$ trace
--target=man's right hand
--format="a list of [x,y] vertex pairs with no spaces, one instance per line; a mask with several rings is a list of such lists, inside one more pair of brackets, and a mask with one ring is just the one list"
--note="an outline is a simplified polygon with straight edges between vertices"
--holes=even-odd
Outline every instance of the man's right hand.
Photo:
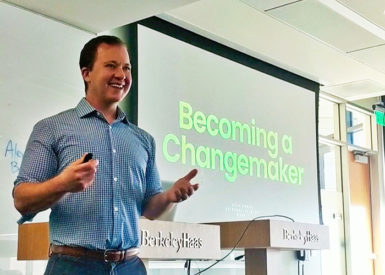
[[86,155],[85,153],[82,157],[69,165],[57,176],[44,182],[36,183],[28,182],[20,183],[14,190],[14,203],[17,210],[23,215],[31,213],[35,213],[49,208],[56,204],[67,192],[79,192],[83,191],[93,183],[98,164],[98,160],[93,159],[85,163],[83,161]]
[[60,182],[60,186],[63,188],[62,191],[67,192],[79,192],[83,191],[93,183],[95,178],[95,174],[97,170],[98,160],[93,159],[83,164],[84,159],[87,154],[84,154],[83,156],[74,162],[69,165],[58,175],[58,179]]

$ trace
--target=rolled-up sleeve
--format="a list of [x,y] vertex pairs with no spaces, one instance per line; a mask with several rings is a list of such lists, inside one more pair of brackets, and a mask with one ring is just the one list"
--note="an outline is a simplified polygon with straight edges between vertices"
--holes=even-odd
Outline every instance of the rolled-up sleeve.
[[[155,156],[156,153],[155,142],[152,136],[150,142],[151,146],[150,147],[150,152],[148,161],[146,169],[146,191],[144,196],[144,200],[141,206],[145,206],[151,197],[163,191],[163,188],[162,188],[158,170],[156,165]],[[144,211],[145,207],[142,207],[142,212]]]
[[[26,147],[18,176],[14,182],[14,188],[21,183],[27,182],[32,183],[37,183],[45,181],[55,176],[57,172],[57,157],[54,148],[54,136],[47,122],[43,120],[37,123],[34,127]],[[22,223],[31,220],[37,214],[29,214],[21,218],[17,223]]]

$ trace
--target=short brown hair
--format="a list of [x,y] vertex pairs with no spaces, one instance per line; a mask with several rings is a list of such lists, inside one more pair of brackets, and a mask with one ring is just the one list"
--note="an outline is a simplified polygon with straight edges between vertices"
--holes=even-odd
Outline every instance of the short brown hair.
[[[121,39],[115,36],[105,35],[101,35],[103,36],[98,36],[90,40],[86,43],[81,51],[80,55],[79,64],[81,70],[85,67],[89,69],[90,70],[92,70],[94,64],[97,51],[97,50],[99,46],[100,45],[104,43],[110,45],[125,45]],[[84,80],[85,86],[85,90],[87,90],[87,84]]]

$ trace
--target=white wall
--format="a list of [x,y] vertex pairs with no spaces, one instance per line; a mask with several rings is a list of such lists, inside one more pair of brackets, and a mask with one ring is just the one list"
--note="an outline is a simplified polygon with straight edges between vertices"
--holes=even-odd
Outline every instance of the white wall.
[[[41,268],[46,263],[34,262],[34,269],[30,263],[16,262],[17,220],[20,216],[13,206],[12,192],[13,182],[17,175],[17,168],[20,164],[21,157],[33,125],[42,118],[72,107],[78,102],[83,95],[83,84],[78,66],[79,53],[82,47],[94,34],[88,33],[12,6],[0,2],[0,126],[0,173],[1,177],[0,208],[0,274],[42,274]],[[39,217],[38,220],[47,220],[47,212]],[[36,270],[32,273],[32,269]]]

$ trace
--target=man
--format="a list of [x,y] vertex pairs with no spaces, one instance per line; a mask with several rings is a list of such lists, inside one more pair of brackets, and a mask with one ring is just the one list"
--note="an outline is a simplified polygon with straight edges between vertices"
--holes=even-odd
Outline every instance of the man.
[[[79,64],[85,85],[86,95],[75,108],[42,120],[36,124],[27,145],[19,175],[15,181],[14,196],[15,207],[23,216],[19,222],[30,220],[40,211],[51,208],[50,223],[51,253],[45,274],[93,274],[147,274],[143,264],[137,256],[139,241],[138,219],[141,214],[150,219],[155,219],[173,203],[185,200],[198,188],[198,184],[191,185],[190,180],[198,173],[195,169],[179,180],[167,191],[162,191],[155,161],[155,147],[153,138],[147,133],[127,121],[125,114],[118,108],[118,103],[127,95],[132,82],[129,56],[126,48],[120,39],[112,36],[99,36],[89,41],[82,50]],[[86,153],[93,153],[93,159],[85,161]]]

